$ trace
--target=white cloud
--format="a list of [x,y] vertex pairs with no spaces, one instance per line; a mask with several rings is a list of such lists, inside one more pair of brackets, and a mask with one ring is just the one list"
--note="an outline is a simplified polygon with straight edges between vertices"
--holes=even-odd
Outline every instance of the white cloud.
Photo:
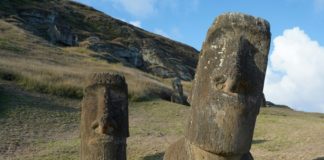
[[156,28],[156,30],[155,28],[153,32],[157,34],[161,35],[165,37],[170,38],[170,37],[166,32],[161,29]]
[[274,39],[274,49],[270,57],[270,62],[266,77],[264,92],[267,99],[275,103],[285,104],[297,110],[316,112],[324,112],[324,59],[324,47],[319,45],[318,41],[311,40],[305,32],[296,26],[295,28],[285,30],[283,35],[279,36]]
[[137,27],[141,27],[141,21],[130,21],[129,23]]
[[146,17],[146,16],[154,14],[156,11],[156,4],[157,0],[111,0],[114,4],[116,8],[122,7],[125,10],[131,14],[135,16],[142,17]]

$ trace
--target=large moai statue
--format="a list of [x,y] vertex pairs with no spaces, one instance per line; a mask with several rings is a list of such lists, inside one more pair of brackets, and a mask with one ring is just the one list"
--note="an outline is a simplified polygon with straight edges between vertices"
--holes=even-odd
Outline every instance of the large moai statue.
[[81,115],[81,125],[80,129],[81,133],[81,160],[126,160],[126,138],[129,137],[128,110],[128,94],[127,85],[123,76],[112,73],[97,73],[91,76],[89,85],[85,89],[85,94],[82,102]]
[[185,137],[174,144],[166,151],[164,159],[167,160],[251,160],[253,158],[249,152],[251,146],[256,119],[263,99],[263,88],[264,82],[271,36],[269,23],[263,19],[239,13],[226,13],[218,17],[208,31],[201,53],[195,76],[191,97],[191,112],[189,116],[188,125],[185,132]]

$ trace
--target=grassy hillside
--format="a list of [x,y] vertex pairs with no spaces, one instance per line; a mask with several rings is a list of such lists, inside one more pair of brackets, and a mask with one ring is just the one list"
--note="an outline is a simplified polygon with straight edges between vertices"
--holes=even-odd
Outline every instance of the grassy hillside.
[[[51,42],[56,45],[67,46],[78,46],[79,50],[74,51],[86,52],[91,50],[97,53],[88,55],[89,58],[95,58],[112,62],[118,62],[164,78],[168,78],[177,76],[185,80],[192,80],[197,62],[198,58],[198,51],[192,47],[172,40],[156,34],[151,33],[105,14],[92,8],[76,2],[68,0],[0,0],[0,19],[15,25],[40,37]],[[15,51],[25,52],[23,47]],[[12,46],[5,46],[9,49],[13,49]]]
[[[61,159],[68,159],[75,160],[79,158],[79,146],[80,144],[79,133],[80,100],[63,98],[30,92],[25,91],[11,82],[0,81],[0,159],[48,160]],[[274,108],[262,108],[257,123],[253,143],[251,150],[256,160],[271,160],[275,159],[290,160],[320,160],[324,158],[324,139],[322,135],[324,128],[324,115],[299,112],[292,111],[288,109]],[[131,102],[129,107],[130,111],[130,132],[131,136],[128,139],[128,158],[131,160],[158,160],[162,159],[165,149],[183,135],[185,120],[190,108],[185,106],[175,104],[162,100],[155,100],[140,102]]]
[[[187,115],[190,107],[175,104],[167,101],[170,97],[171,90],[170,79],[163,79],[152,75],[135,68],[131,68],[121,63],[110,63],[100,58],[100,53],[81,47],[66,47],[50,44],[47,40],[17,26],[0,19],[0,129],[0,159],[9,160],[71,160],[79,159],[79,149],[80,141],[79,137],[80,105],[83,87],[87,84],[86,77],[93,72],[118,72],[125,75],[129,88],[129,115],[131,135],[128,139],[128,160],[158,160],[162,159],[165,149],[183,135]],[[275,159],[292,160],[324,160],[324,138],[323,134],[324,128],[324,114],[306,113],[277,108],[262,108],[257,121],[253,144],[251,150],[256,160],[271,160]],[[185,91],[189,92],[191,86],[190,82],[183,82]],[[27,2],[14,0],[17,4]]]
[[99,58],[94,58],[97,53],[84,48],[76,47],[60,47],[50,44],[46,41],[36,36],[9,23],[0,20],[0,31],[2,36],[0,38],[0,79],[13,81],[26,89],[35,91],[64,97],[77,98],[82,98],[82,89],[86,84],[86,80],[89,74],[96,72],[118,72],[124,74],[127,80],[130,89],[129,96],[134,100],[141,100],[154,97],[161,97],[168,100],[171,91],[170,86],[170,80],[157,77],[134,68],[130,68],[119,63],[109,63]]

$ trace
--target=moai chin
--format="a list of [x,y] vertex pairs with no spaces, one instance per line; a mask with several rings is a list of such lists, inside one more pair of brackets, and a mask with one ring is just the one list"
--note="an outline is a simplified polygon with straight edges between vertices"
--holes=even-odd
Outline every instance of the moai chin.
[[[263,97],[262,93],[264,82],[271,36],[269,23],[263,19],[239,13],[227,13],[219,16],[208,31],[207,36],[202,49],[197,68],[191,96],[191,105],[192,107],[184,140],[178,141],[172,150],[177,150],[177,145],[183,148],[187,148],[185,153],[190,154],[180,159],[197,160],[197,152],[202,154],[209,159],[228,159],[235,160],[252,159],[249,153],[251,145],[256,120]],[[165,159],[174,159],[175,152],[170,149],[166,153]],[[205,156],[208,152],[209,156]]]
[[89,84],[85,89],[85,94],[82,102],[81,115],[81,125],[80,129],[81,133],[81,160],[126,160],[126,138],[129,137],[128,110],[128,94],[127,85],[123,76],[112,73],[96,73],[91,76]]

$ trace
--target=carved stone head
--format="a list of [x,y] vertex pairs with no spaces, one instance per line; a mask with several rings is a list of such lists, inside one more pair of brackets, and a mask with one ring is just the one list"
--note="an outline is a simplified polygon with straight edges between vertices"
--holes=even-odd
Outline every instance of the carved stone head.
[[262,19],[246,15],[235,13],[228,13],[218,17],[209,30],[201,52],[191,95],[191,102],[192,108],[186,133],[186,138],[195,145],[204,150],[221,155],[231,155],[248,153],[251,145],[256,118],[259,112],[261,102],[269,48],[270,42],[270,27],[268,22]]
[[[87,157],[100,156],[108,156],[104,154],[109,152],[113,153],[120,148],[125,149],[126,143],[126,139],[129,135],[128,112],[128,104],[127,85],[124,77],[117,74],[107,73],[97,73],[91,76],[89,84],[85,89],[85,94],[82,102],[81,119],[81,152],[85,152],[83,157]],[[108,155],[112,157],[112,154]]]

